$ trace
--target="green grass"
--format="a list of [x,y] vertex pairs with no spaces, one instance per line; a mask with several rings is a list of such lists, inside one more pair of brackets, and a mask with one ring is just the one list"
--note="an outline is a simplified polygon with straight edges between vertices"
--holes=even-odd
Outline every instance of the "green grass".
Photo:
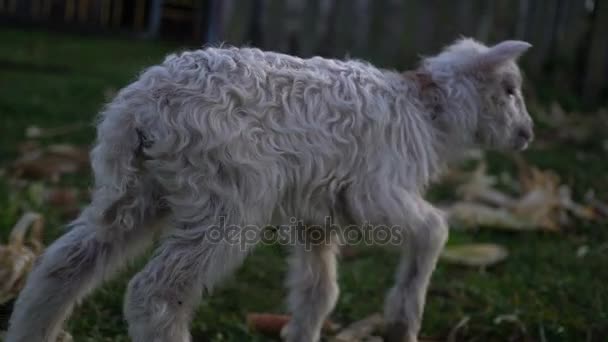
[[[482,341],[522,340],[522,328],[528,340],[567,341],[603,341],[608,332],[608,226],[578,223],[564,233],[552,234],[538,232],[513,234],[485,230],[469,233],[452,232],[449,243],[474,242],[494,242],[503,244],[512,252],[506,262],[483,272],[440,263],[432,281],[422,332],[426,336],[445,337],[462,318],[469,317],[469,323],[459,332],[459,340]],[[24,129],[30,125],[52,127],[74,122],[90,123],[105,101],[103,93],[119,89],[133,79],[144,66],[159,62],[165,54],[180,47],[167,43],[108,39],[3,29],[0,33],[0,164],[5,167],[17,155],[16,145],[24,139]],[[265,341],[266,337],[248,334],[244,321],[245,313],[252,311],[281,312],[285,310],[283,281],[286,251],[276,246],[259,248],[249,259],[242,269],[201,305],[192,328],[197,341]],[[341,298],[331,318],[342,323],[348,323],[380,310],[385,291],[391,284],[398,256],[396,252],[366,247],[356,256],[340,263]],[[97,291],[77,309],[67,327],[78,341],[126,341],[126,326],[122,318],[122,299],[127,279],[138,267],[132,266],[125,274]],[[580,197],[589,187],[605,198],[608,193],[606,153],[598,144],[582,148],[562,146],[555,150],[532,150],[526,153],[527,158],[543,168],[555,169]],[[27,194],[10,192],[5,180],[0,178],[0,238],[5,241],[9,228],[26,208],[42,211],[47,217],[47,243],[57,237],[64,222],[52,208],[40,207]],[[90,128],[49,141],[88,144],[94,139],[94,129]],[[490,159],[492,171],[499,171],[513,167],[500,156],[492,155]],[[83,174],[64,181],[87,186],[90,182],[89,175]],[[494,322],[498,316],[516,314],[523,327],[511,321]],[[580,259],[575,254],[580,246],[588,246],[590,252]],[[141,266],[143,259],[134,264]]]

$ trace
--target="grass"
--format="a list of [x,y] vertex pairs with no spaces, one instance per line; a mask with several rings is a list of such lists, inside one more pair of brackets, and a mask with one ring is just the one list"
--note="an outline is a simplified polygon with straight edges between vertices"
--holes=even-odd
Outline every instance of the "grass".
[[[486,230],[469,233],[452,232],[449,243],[474,242],[496,242],[504,245],[512,252],[506,262],[484,272],[440,263],[433,277],[422,332],[426,336],[445,337],[464,316],[471,318],[459,335],[459,340],[476,341],[536,340],[557,341],[603,341],[608,332],[608,226],[580,223],[560,234],[536,233],[512,234]],[[171,43],[132,41],[1,29],[0,35],[0,166],[6,166],[17,154],[16,145],[24,139],[24,129],[30,125],[51,127],[73,122],[91,122],[105,100],[103,95],[126,85],[145,66],[159,62],[166,53],[181,48]],[[223,287],[200,305],[192,330],[197,341],[266,341],[267,337],[249,334],[244,323],[245,313],[252,311],[283,312],[285,291],[282,280],[286,270],[285,259],[286,251],[276,246],[266,246],[257,250],[235,276],[226,281]],[[357,257],[344,260],[340,265],[341,298],[331,318],[342,323],[348,323],[380,310],[385,291],[391,284],[398,256],[396,252],[373,248],[361,248]],[[77,309],[67,327],[78,341],[127,341],[126,326],[122,318],[122,298],[128,276],[144,263],[142,259],[118,278],[97,291]],[[526,157],[540,167],[554,169],[572,186],[578,196],[591,187],[604,199],[608,193],[605,153],[598,144],[586,147],[562,146],[558,150],[528,151]],[[47,217],[47,243],[58,237],[64,222],[52,208],[38,206],[25,195],[10,192],[5,180],[0,178],[0,237],[4,242],[10,228],[25,208],[42,211]],[[90,144],[95,136],[91,126],[76,133],[46,141]],[[492,171],[499,171],[513,167],[496,154],[490,157]],[[62,180],[85,187],[90,184],[89,174]],[[577,257],[577,249],[586,245],[590,252],[584,257]],[[496,318],[516,315],[517,321]]]

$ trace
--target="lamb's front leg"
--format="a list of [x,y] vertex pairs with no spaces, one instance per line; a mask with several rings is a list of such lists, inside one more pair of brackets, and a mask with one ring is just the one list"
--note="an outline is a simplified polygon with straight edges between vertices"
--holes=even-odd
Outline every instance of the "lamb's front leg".
[[403,238],[401,242],[402,256],[397,273],[395,286],[389,292],[385,305],[385,317],[387,324],[386,336],[385,340],[389,342],[413,342],[417,340],[417,335],[420,329],[427,289],[433,271],[441,251],[448,237],[448,226],[444,217],[440,211],[421,199],[410,199],[408,208],[417,208],[416,211],[407,210],[411,215],[400,228],[403,233]]
[[391,227],[392,237],[390,242],[402,250],[402,259],[399,266],[394,287],[390,290],[385,306],[385,319],[387,324],[386,341],[413,342],[417,340],[417,335],[420,328],[428,284],[441,250],[446,242],[448,234],[448,226],[441,212],[423,199],[418,193],[398,184],[390,183],[384,177],[369,178],[349,189],[347,200],[348,211],[354,219],[365,225]]
[[339,291],[336,279],[336,261],[337,245],[327,242],[305,243],[296,245],[291,259],[288,279],[289,295],[288,304],[293,316],[284,333],[284,339],[289,342],[319,342],[322,325],[326,317],[333,309],[338,297]]

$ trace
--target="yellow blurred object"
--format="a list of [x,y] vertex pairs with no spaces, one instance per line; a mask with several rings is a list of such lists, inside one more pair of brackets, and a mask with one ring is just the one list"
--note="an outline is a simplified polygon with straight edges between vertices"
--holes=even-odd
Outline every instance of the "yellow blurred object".
[[441,260],[451,263],[456,264],[473,267],[485,267],[493,265],[502,261],[507,258],[508,252],[505,248],[499,245],[487,243],[478,243],[476,244],[468,244],[452,246],[447,246],[441,254]]
[[518,169],[517,194],[508,193],[495,187],[498,178],[487,174],[486,164],[482,161],[478,164],[477,168],[468,174],[456,171],[449,175],[451,180],[461,180],[456,192],[460,200],[453,203],[445,208],[451,222],[456,223],[466,228],[487,227],[517,231],[533,230],[558,231],[569,224],[569,215],[584,220],[596,220],[601,217],[593,206],[587,206],[577,203],[572,199],[571,192],[568,186],[561,183],[559,176],[551,170],[541,170],[529,164],[520,156],[513,156]]

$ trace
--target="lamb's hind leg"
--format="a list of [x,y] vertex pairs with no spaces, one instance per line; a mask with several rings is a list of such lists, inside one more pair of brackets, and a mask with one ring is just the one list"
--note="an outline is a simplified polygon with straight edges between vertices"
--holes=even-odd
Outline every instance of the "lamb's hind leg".
[[[189,325],[194,311],[204,291],[210,291],[222,278],[230,273],[241,264],[249,248],[253,246],[244,244],[239,239],[240,229],[227,229],[222,221],[214,218],[177,229],[163,241],[152,260],[130,281],[125,301],[125,315],[129,325],[129,333],[134,342],[185,342],[190,341]],[[232,237],[226,236],[228,232],[236,233]]]
[[288,302],[292,317],[284,333],[284,340],[291,342],[319,342],[322,325],[325,319],[335,306],[339,293],[337,282],[336,257],[338,245],[330,242],[331,241],[314,243],[306,242],[296,245],[291,259],[288,278],[289,296]]
[[74,305],[130,259],[144,250],[152,240],[156,226],[160,226],[161,221],[152,223],[155,219],[150,216],[151,212],[144,210],[140,212],[141,207],[124,209],[137,211],[133,217],[136,222],[130,230],[119,226],[114,227],[98,217],[95,206],[90,206],[72,223],[69,231],[49,246],[37,262],[17,300],[6,338],[6,342],[33,342],[54,341],[64,321],[68,316]]

